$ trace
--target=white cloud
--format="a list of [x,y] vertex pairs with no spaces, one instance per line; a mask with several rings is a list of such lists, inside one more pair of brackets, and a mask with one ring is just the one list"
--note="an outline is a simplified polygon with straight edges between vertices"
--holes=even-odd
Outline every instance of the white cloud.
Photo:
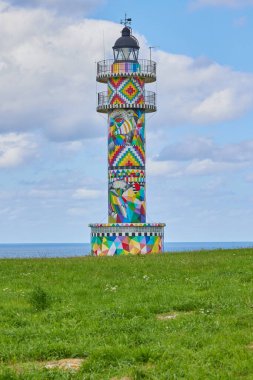
[[8,8],[9,7],[9,3],[8,3],[4,1],[0,1],[0,12],[2,12]]
[[214,161],[210,159],[205,159],[203,160],[195,160],[189,164],[185,166],[184,174],[191,175],[207,175],[219,173],[237,169],[241,168],[244,165],[240,164],[237,164],[224,162],[220,162]]
[[222,146],[215,144],[210,138],[194,137],[178,143],[167,145],[153,161],[148,161],[147,166],[148,174],[155,176],[161,176],[163,175],[171,177],[210,175],[220,173],[226,173],[229,171],[239,171],[245,168],[251,168],[253,165],[253,140],[240,142],[235,144],[226,144]]
[[71,142],[66,142],[61,144],[61,151],[64,153],[75,153],[79,151],[83,148],[83,143],[80,141],[69,141]]
[[192,7],[196,8],[201,7],[210,6],[221,7],[238,8],[236,7],[252,6],[253,4],[253,0],[192,0],[190,3]]
[[240,113],[242,104],[239,104],[238,109],[234,109],[234,105],[236,105],[236,99],[238,95],[235,90],[236,89],[230,88],[225,89],[217,90],[202,100],[202,102],[194,108],[192,114],[193,118],[205,120],[207,118],[213,121],[217,121],[226,119],[229,117],[229,113],[233,110],[233,115]]
[[71,216],[75,216],[73,217],[79,216],[84,217],[82,216],[87,216],[91,213],[90,212],[87,208],[86,206],[86,208],[80,207],[72,207],[67,210],[67,214]]
[[240,28],[244,28],[242,27],[246,26],[247,22],[247,18],[245,16],[241,16],[241,17],[236,18],[233,23],[235,27]]
[[157,160],[164,161],[178,161],[201,160],[211,160],[215,162],[224,163],[253,163],[253,140],[249,140],[243,141],[239,143],[230,144],[226,144],[222,146],[215,144],[214,141],[209,138],[203,137],[193,137],[178,143],[172,144],[165,146],[161,152],[156,158]]
[[195,160],[182,162],[176,161],[154,161],[150,160],[147,164],[147,174],[154,177],[170,177],[172,178],[190,176],[207,176],[215,174],[223,173],[227,173],[229,171],[234,171],[239,170],[248,166],[244,163],[236,162],[221,162],[210,159],[193,159]]
[[160,176],[167,175],[169,174],[173,176],[177,176],[181,175],[181,170],[179,166],[176,162],[162,161],[157,161],[148,159],[146,164],[147,174],[147,175],[156,176]]
[[36,155],[36,151],[37,145],[33,140],[31,136],[26,134],[20,134],[10,133],[6,134],[0,135],[0,168],[9,168],[18,166],[25,162],[26,160],[30,159]]
[[57,11],[63,12],[69,15],[74,13],[78,14],[82,17],[90,11],[102,3],[103,3],[103,0],[9,0],[11,4],[20,7],[35,7],[48,8]]
[[190,176],[206,176],[213,175],[221,173],[226,173],[229,171],[236,171],[246,167],[244,163],[224,162],[215,161],[211,159],[197,159],[195,160],[182,162],[174,161],[154,161],[150,160],[147,164],[147,174],[154,177],[168,177],[173,178]]
[[29,191],[29,196],[38,199],[54,199],[59,198],[61,191],[54,190],[50,189],[38,188],[39,189],[33,188],[35,189],[31,189],[30,193]]
[[253,107],[253,75],[251,74],[237,72],[228,67],[220,65],[203,58],[194,59],[189,57],[169,54],[162,52],[157,52],[159,89],[158,106],[158,117],[165,125],[172,125],[182,123],[208,124],[237,118],[249,109]]
[[119,34],[120,26],[107,21],[85,20],[80,22],[67,20],[42,9],[19,9],[10,7],[0,13],[0,121],[0,132],[41,129],[50,139],[61,140],[70,140],[93,137],[102,134],[101,119],[96,113],[96,105],[95,60],[99,60],[103,54],[102,41],[103,30],[110,50],[115,38]]
[[[80,140],[104,135],[104,129],[101,124],[106,124],[106,118],[96,114],[96,104],[95,61],[103,58],[103,31],[105,36],[106,54],[109,58],[112,54],[111,47],[119,34],[121,26],[107,21],[85,19],[81,21],[72,20],[57,16],[45,9],[29,9],[10,7],[0,0],[1,7],[0,18],[0,107],[0,133],[41,130],[49,139],[63,141]],[[253,107],[253,75],[234,71],[230,68],[216,64],[205,58],[194,59],[186,56],[169,54],[158,50],[153,56],[158,62],[158,106],[157,123],[160,128],[183,123],[207,124],[235,118]],[[137,36],[140,40],[142,56],[148,57],[148,44],[143,37]]]
[[164,147],[160,154],[157,156],[157,160],[162,161],[172,160],[175,161],[185,161],[198,158],[199,159],[205,158],[209,157],[214,148],[214,143],[210,138],[202,137],[192,137],[180,142],[174,144],[170,144]]
[[73,198],[76,199],[84,200],[85,199],[97,199],[103,196],[103,192],[99,190],[90,189],[84,188],[79,188],[81,189],[77,189],[73,194]]
[[251,173],[246,176],[246,181],[249,182],[253,182],[253,173]]

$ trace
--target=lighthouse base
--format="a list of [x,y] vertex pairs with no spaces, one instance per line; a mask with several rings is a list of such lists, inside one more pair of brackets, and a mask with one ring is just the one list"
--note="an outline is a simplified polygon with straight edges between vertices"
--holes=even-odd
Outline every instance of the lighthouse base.
[[103,256],[126,255],[135,255],[155,254],[162,253],[164,249],[164,230],[165,224],[161,223],[135,223],[127,224],[124,223],[120,224],[90,224],[91,230],[91,254],[94,256]]

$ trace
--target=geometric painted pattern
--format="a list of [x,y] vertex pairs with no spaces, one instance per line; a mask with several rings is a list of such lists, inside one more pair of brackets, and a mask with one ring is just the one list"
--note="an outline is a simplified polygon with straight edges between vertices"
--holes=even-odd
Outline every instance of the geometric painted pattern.
[[141,146],[144,150],[145,140],[145,113],[141,110],[127,110],[122,109],[118,110],[115,110],[109,113],[109,137],[108,135],[109,143],[109,149],[111,143],[115,146],[121,145],[120,146],[128,145]]
[[111,69],[113,74],[117,73],[119,74],[122,73],[131,73],[138,72],[142,69],[141,68],[139,63],[123,62],[119,62],[121,63],[115,63],[113,64]]
[[[108,204],[108,214],[110,223],[144,223],[146,219],[145,186],[145,112],[141,110],[121,110],[110,111],[109,116],[108,154]],[[122,89],[122,82],[116,78],[114,82],[114,86]],[[123,84],[126,85],[126,80]]]
[[145,223],[146,219],[145,198],[145,191],[144,182],[143,184],[135,182],[129,183],[124,180],[117,180],[109,183],[109,223]]
[[[102,232],[98,233],[92,233],[92,236],[104,237],[105,236],[163,236],[163,233],[154,233],[150,232],[144,233],[131,233],[119,232],[115,233],[112,235],[109,233],[105,233]],[[123,225],[118,223],[119,226]],[[138,223],[133,224],[136,225],[138,225]],[[114,224],[109,224],[112,225]]]
[[126,167],[124,166],[130,167],[135,166],[139,167],[143,167],[145,164],[144,150],[140,147],[130,146],[118,146],[114,151],[109,153],[109,165],[115,167]]
[[125,101],[124,100],[120,95],[116,93],[112,93],[111,98],[111,99],[110,103],[114,105],[125,105]]
[[119,77],[109,78],[108,85],[108,103],[111,105],[116,105],[120,104],[125,105],[132,105],[136,104],[137,105],[144,104],[144,80],[138,77],[125,78]]
[[109,133],[108,135],[109,167],[114,166],[145,166],[145,112],[141,110],[115,110],[109,113]]
[[124,84],[125,79],[121,77],[113,77],[113,79],[112,77],[108,83],[108,87],[109,85],[112,89],[113,92],[114,90],[119,88],[122,84],[123,82]]
[[131,102],[136,99],[137,96],[139,95],[140,91],[134,80],[130,79],[129,79],[126,81],[125,82],[120,90],[121,95],[128,101]]
[[105,237],[92,236],[91,242],[92,254],[96,256],[103,256],[126,255],[153,254],[151,253],[157,254],[163,252],[163,238],[160,236],[103,236]]
[[123,180],[130,184],[133,183],[145,184],[145,171],[142,169],[136,169],[126,168],[122,169],[118,168],[116,169],[110,169],[108,172],[108,176],[109,184],[110,184],[116,181],[121,181]]
[[141,169],[123,168],[125,169],[116,168],[118,169],[109,169],[108,173],[109,191],[109,223],[124,223],[129,221],[137,223],[141,223],[145,222],[145,171]]
[[111,99],[113,93],[113,89],[108,85],[107,93],[108,97],[108,99]]
[[151,232],[151,229],[154,233],[158,234],[162,232],[163,234],[163,229],[160,228],[166,227],[164,223],[136,223],[138,224],[128,223],[123,224],[117,223],[92,223],[88,225],[92,228],[92,232],[102,232],[106,233],[112,231],[110,232],[115,232],[119,231],[119,229],[116,231],[107,230],[107,228],[113,229],[119,227],[120,227],[120,231],[125,231],[129,232],[132,227],[134,227],[134,231],[135,233],[137,228],[139,232],[143,233],[143,229],[145,229],[144,234],[148,231],[144,228],[148,226]]

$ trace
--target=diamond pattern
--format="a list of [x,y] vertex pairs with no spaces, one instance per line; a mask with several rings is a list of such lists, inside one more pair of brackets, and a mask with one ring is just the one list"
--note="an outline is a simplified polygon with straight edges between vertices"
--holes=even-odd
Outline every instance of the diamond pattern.
[[140,91],[138,87],[136,85],[133,80],[129,79],[128,81],[124,83],[123,87],[121,88],[120,92],[125,98],[131,102],[139,95]]
[[142,104],[144,103],[144,81],[138,77],[126,78],[115,77],[110,79],[108,82],[108,86],[109,104],[112,105],[123,104],[127,105]]
[[162,236],[137,236],[133,237],[129,236],[108,236],[102,237],[94,236],[91,243],[92,247],[92,253],[96,256],[107,256],[122,255],[153,254],[162,253]]

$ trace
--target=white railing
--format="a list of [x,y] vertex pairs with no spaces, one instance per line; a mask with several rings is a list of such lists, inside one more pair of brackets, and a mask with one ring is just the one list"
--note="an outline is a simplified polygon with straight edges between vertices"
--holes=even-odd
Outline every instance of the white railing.
[[[152,91],[145,91],[144,94],[144,104],[147,106],[156,107],[156,93]],[[98,95],[98,106],[99,108],[107,107],[110,105],[114,105],[109,102],[108,92],[99,92]]]
[[152,76],[156,76],[156,64],[154,61],[141,59],[137,62],[130,62],[132,61],[124,62],[126,61],[120,62],[115,61],[111,59],[109,60],[104,60],[97,63],[97,76],[104,76],[114,74],[119,74],[126,73],[124,74],[138,73]]

